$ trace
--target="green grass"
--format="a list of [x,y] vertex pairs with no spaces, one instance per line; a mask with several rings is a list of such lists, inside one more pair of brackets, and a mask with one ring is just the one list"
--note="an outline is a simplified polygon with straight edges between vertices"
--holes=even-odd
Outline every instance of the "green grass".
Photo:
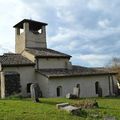
[[[59,103],[64,102],[68,102],[72,104],[77,103],[75,102],[79,101],[83,102],[85,99],[74,100],[70,100],[63,98],[42,98],[40,103],[34,103],[29,99],[11,99],[13,100],[8,99],[4,100],[0,100],[0,120],[103,120],[103,117],[106,116],[113,116],[117,119],[115,120],[120,120],[120,98],[96,98],[97,101],[99,105],[99,108],[93,109],[85,109],[82,114],[82,116],[78,116],[72,115],[65,111],[63,111],[56,109],[56,104]],[[94,100],[94,98],[89,99],[92,100]]]

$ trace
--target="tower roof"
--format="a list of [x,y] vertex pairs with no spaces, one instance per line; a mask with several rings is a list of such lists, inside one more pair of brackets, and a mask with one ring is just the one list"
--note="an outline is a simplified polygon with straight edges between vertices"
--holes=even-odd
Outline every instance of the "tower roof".
[[49,25],[46,23],[40,22],[28,19],[24,19],[12,27],[16,28],[20,28],[23,29],[23,25],[25,22],[29,23],[29,28],[33,30],[37,30],[41,29],[42,25],[43,26]]

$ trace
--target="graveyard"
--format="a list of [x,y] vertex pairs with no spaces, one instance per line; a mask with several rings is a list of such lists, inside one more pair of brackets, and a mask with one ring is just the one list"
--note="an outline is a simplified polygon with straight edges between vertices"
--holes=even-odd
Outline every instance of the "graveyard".
[[[34,102],[29,98],[19,98],[14,96],[14,97],[4,99],[0,99],[0,120],[102,120],[106,117],[111,118],[111,120],[120,120],[120,99],[119,97],[113,98],[92,98],[86,99],[84,98],[80,99],[76,99],[58,98],[42,98],[38,99],[41,101],[39,103],[35,102]],[[82,108],[80,115],[73,115],[66,111],[62,110],[56,108],[56,104],[63,103],[68,103],[72,105],[78,105],[79,103],[83,104],[81,103],[89,104],[90,101],[94,101],[95,99],[98,103],[99,107],[97,108]]]

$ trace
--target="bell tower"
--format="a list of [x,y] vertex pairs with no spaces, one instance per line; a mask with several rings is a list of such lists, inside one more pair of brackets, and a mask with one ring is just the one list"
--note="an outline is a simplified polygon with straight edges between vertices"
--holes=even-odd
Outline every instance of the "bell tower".
[[15,32],[15,51],[16,53],[20,53],[26,48],[47,48],[46,37],[46,27],[47,23],[40,22],[32,20],[26,19],[23,20],[15,25],[14,24]]

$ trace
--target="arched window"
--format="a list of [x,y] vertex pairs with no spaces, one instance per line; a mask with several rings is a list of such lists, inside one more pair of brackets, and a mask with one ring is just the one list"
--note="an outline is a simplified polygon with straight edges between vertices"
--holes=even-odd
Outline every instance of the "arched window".
[[76,87],[79,88],[80,88],[80,84],[77,84]]
[[63,96],[62,95],[62,86],[58,86],[57,89],[56,93],[57,91],[57,97]]
[[32,83],[28,83],[27,86],[27,93],[30,93],[30,87]]
[[95,89],[97,95],[99,91],[99,82],[95,82]]

